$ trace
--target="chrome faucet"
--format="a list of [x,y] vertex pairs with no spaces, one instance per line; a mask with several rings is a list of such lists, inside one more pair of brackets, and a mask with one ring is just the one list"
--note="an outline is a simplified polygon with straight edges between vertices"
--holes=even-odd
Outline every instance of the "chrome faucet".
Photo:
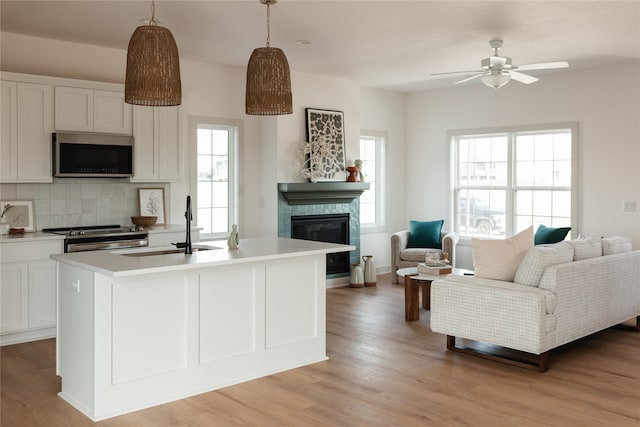
[[191,201],[191,197],[192,196],[188,195],[186,201],[186,209],[185,213],[186,223],[186,241],[173,244],[178,248],[185,248],[185,254],[192,254],[191,231],[191,220],[193,219],[192,214]]

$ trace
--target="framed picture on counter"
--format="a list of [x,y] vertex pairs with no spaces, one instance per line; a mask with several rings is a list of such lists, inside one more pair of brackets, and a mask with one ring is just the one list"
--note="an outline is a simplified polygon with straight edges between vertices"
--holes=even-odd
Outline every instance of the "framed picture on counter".
[[156,224],[165,224],[165,207],[164,188],[139,188],[139,214],[142,216],[157,216]]
[[11,228],[24,228],[24,232],[32,232],[36,231],[35,225],[33,201],[0,201],[0,212],[2,212],[2,216],[1,218],[2,222],[9,224]]

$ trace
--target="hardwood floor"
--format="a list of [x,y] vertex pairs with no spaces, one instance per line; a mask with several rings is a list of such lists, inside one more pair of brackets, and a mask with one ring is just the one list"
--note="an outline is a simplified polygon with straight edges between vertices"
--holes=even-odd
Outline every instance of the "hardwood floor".
[[[483,426],[640,426],[640,333],[617,329],[609,329],[551,352],[549,372],[537,373],[446,351],[446,336],[432,333],[429,328],[429,312],[422,310],[420,321],[405,323],[403,286],[391,285],[389,274],[378,277],[378,286],[369,288],[335,288],[327,291],[327,352],[330,360],[96,423],[100,426],[430,426],[468,425]],[[95,424],[56,395],[60,388],[60,380],[55,374],[55,340],[43,341],[2,347],[1,353],[1,426],[86,426]]]

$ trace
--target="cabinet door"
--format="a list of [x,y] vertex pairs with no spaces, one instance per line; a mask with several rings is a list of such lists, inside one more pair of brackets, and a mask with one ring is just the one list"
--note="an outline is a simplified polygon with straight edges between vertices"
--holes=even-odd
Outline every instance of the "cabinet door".
[[93,89],[88,89],[56,86],[55,91],[55,129],[59,131],[65,130],[74,131],[93,131],[94,125],[93,121],[94,115]]
[[17,178],[17,87],[17,83],[9,81],[1,81],[0,103],[1,124],[0,135],[0,181],[10,181],[14,182]]
[[131,181],[140,180],[156,180],[158,177],[157,160],[156,156],[157,148],[155,139],[154,118],[155,107],[137,106],[133,106],[133,125],[134,147],[134,176]]
[[100,132],[132,135],[132,112],[131,105],[124,103],[124,92],[106,91],[95,90],[93,95],[94,103],[94,132]]
[[18,144],[18,182],[52,182],[51,161],[51,134],[53,130],[53,87],[45,84],[18,83],[17,91],[18,99],[17,128]]
[[181,139],[181,107],[153,107],[133,106],[134,163],[134,176],[131,181],[170,181],[181,180],[183,176],[183,155]]
[[28,327],[28,263],[3,263],[0,267],[0,333],[12,332],[27,329]]
[[182,177],[182,167],[183,157],[181,149],[181,111],[180,107],[163,107],[157,109],[156,123],[158,145],[158,173],[160,178],[164,180],[180,180]]
[[56,325],[56,262],[49,260],[41,260],[29,262],[29,328],[34,328],[52,326]]

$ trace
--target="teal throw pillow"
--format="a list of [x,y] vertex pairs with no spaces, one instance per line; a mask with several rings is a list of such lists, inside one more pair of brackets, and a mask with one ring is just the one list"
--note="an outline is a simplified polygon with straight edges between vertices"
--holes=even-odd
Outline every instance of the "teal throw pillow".
[[563,241],[568,233],[572,229],[569,227],[563,227],[559,228],[547,227],[541,224],[538,228],[534,236],[534,245],[546,244],[550,244],[557,243]]
[[441,249],[441,231],[444,220],[421,222],[423,221],[418,221],[410,220],[410,234],[407,246],[409,248],[426,248]]

